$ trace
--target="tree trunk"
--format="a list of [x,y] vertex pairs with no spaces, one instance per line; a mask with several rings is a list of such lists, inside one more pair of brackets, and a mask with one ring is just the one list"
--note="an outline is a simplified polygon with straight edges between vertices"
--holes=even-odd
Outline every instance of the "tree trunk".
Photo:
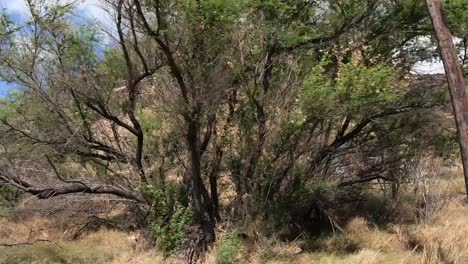
[[210,190],[212,204],[213,210],[214,215],[217,221],[221,221],[221,218],[219,210],[219,205],[218,182],[218,178],[222,159],[223,153],[222,148],[221,150],[220,144],[216,146],[215,154],[215,158],[213,162],[211,171],[209,176]]
[[200,186],[201,174],[201,167],[199,146],[198,137],[198,127],[195,121],[191,120],[188,122],[187,141],[190,154],[190,184],[192,195],[192,199],[194,210],[195,210],[196,218],[203,219],[204,209],[202,198],[202,186]]
[[195,213],[195,220],[200,224],[205,235],[208,243],[215,241],[215,227],[216,223],[212,201],[204,184],[201,173],[201,166],[200,143],[199,137],[200,131],[198,120],[192,119],[188,119],[187,141],[190,154],[190,181],[193,205]]
[[442,5],[442,0],[426,0],[430,13],[436,37],[438,42],[439,50],[444,66],[449,88],[459,139],[465,182],[465,187],[468,196],[468,112],[468,97],[466,93],[464,79],[462,69],[458,59],[457,52],[453,43],[453,38],[450,31],[447,26],[447,21],[443,14]]

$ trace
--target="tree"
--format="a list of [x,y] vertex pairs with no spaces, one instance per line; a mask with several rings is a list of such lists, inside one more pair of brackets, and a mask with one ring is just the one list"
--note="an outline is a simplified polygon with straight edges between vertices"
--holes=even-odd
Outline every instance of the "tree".
[[441,0],[427,0],[427,2],[433,23],[434,31],[438,42],[440,55],[443,61],[446,75],[449,86],[453,109],[459,138],[460,150],[463,166],[465,181],[466,192],[468,197],[468,96],[465,85],[462,68],[458,60],[457,51],[453,43],[453,37],[448,28],[446,18],[444,17]]

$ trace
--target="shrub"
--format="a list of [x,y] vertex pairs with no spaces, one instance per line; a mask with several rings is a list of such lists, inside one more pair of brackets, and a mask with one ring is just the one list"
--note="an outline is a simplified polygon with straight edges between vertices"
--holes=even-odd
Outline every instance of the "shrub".
[[[330,181],[321,181],[311,184],[303,185],[287,193],[278,194],[271,203],[266,211],[266,220],[263,226],[263,230],[267,236],[280,232],[282,237],[286,237],[293,239],[305,230],[305,235],[315,235],[325,233],[331,230],[330,221],[323,214],[334,205],[339,198],[338,192],[334,191],[336,186],[334,182]],[[299,226],[301,230],[297,230]]]
[[242,263],[241,257],[242,245],[241,240],[238,235],[239,234],[231,233],[222,238],[219,244],[219,248],[217,252],[216,259],[216,264],[223,264]]
[[186,231],[186,227],[192,223],[192,213],[190,209],[186,207],[182,201],[182,196],[183,188],[176,184],[170,184],[172,185],[160,186],[143,187],[142,192],[147,200],[151,202],[151,212],[148,220],[150,225],[153,237],[156,242],[156,246],[167,256],[177,251],[180,247]]
[[2,186],[4,187],[0,187],[0,218],[9,217],[10,215],[10,210],[19,199],[19,195],[20,193],[16,190],[7,186]]
[[6,218],[10,216],[10,211],[8,207],[3,204],[0,203],[0,218]]

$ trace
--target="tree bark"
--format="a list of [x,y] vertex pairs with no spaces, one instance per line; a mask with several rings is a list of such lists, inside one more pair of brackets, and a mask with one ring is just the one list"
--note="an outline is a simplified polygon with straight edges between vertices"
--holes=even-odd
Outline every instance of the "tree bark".
[[202,223],[206,221],[205,216],[208,216],[208,222],[215,223],[215,219],[212,201],[203,182],[201,170],[200,136],[199,120],[195,119],[196,114],[191,118],[186,120],[188,124],[187,135],[187,140],[190,157],[190,182],[192,194],[193,205],[197,219]]
[[140,195],[116,186],[92,183],[86,183],[75,180],[66,181],[62,184],[54,186],[39,186],[15,176],[8,175],[0,169],[0,184],[2,183],[10,185],[25,192],[35,195],[40,199],[46,199],[58,196],[77,193],[100,194],[110,194],[144,204],[147,202]]
[[462,69],[458,59],[457,52],[453,43],[453,36],[448,28],[446,19],[443,14],[442,5],[442,0],[426,0],[430,13],[440,53],[444,66],[449,88],[459,139],[466,191],[468,196],[468,95],[466,94],[465,83]]

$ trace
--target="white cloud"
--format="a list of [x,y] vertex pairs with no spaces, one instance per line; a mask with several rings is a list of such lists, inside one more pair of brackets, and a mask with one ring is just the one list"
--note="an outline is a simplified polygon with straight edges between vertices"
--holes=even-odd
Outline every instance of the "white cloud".
[[104,10],[104,6],[102,2],[102,0],[82,0],[82,2],[77,5],[77,8],[82,10],[86,12],[87,15],[103,23],[107,24],[110,22],[110,18],[108,13]]
[[27,7],[25,1],[21,0],[0,0],[0,7],[12,12],[24,13],[27,11]]
[[[106,23],[110,20],[107,14],[101,6],[101,0],[82,0],[77,2],[77,7],[80,11],[84,11],[87,15],[100,21]],[[7,10],[7,12],[12,12],[17,13],[21,15],[28,15],[28,10],[27,5],[25,0],[0,0],[0,8],[3,8]],[[69,0],[60,0],[61,4],[62,3],[72,2]]]
[[444,66],[442,62],[443,61],[432,62],[422,61],[424,62],[419,62],[414,65],[412,69],[413,72],[419,74],[437,74],[444,73]]

